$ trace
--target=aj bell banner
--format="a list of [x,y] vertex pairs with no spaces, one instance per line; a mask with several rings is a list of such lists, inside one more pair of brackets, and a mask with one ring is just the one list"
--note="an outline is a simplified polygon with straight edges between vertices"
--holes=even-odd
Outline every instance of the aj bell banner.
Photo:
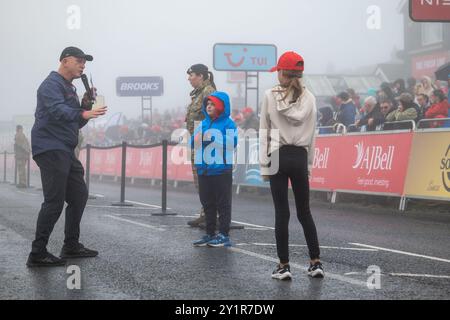
[[312,189],[356,191],[402,195],[407,171],[407,165],[411,147],[412,133],[385,134],[355,135],[328,137],[317,137],[316,142],[312,174],[310,181]]
[[450,132],[422,132],[414,134],[411,157],[406,181],[405,192],[405,196],[429,197],[433,197],[450,199]]

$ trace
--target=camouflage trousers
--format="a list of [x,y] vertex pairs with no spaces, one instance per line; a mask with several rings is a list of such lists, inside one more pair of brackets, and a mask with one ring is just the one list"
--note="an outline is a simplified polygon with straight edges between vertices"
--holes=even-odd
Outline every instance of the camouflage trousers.
[[16,162],[17,166],[18,180],[18,185],[24,186],[27,185],[27,173],[26,168],[27,160],[25,159],[17,159]]

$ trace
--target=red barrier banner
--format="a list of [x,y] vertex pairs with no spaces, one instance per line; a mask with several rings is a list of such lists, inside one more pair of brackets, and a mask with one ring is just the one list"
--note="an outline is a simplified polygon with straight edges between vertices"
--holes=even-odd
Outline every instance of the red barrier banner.
[[342,156],[340,143],[344,141],[341,136],[331,137],[320,137],[316,137],[314,156],[312,173],[310,179],[310,187],[313,189],[320,189],[333,190],[337,188],[339,175],[338,172],[338,159]]
[[403,195],[405,181],[411,148],[413,133],[409,133],[352,135],[331,137],[317,137],[313,168],[311,180],[311,189],[324,189],[348,191],[355,191]]
[[121,168],[121,153],[122,151],[120,147],[115,149],[103,150],[95,149],[91,149],[91,157],[90,161],[91,169],[91,174],[105,175],[112,176],[120,176]]

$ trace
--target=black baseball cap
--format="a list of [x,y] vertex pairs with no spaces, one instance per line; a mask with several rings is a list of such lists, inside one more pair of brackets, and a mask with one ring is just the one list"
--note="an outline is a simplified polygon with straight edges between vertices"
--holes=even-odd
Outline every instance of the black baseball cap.
[[64,58],[72,56],[80,58],[84,58],[88,61],[93,61],[93,57],[94,56],[85,54],[82,50],[76,47],[66,47],[62,52],[60,56],[60,60],[61,62]]
[[187,70],[187,74],[195,73],[198,74],[205,74],[209,71],[207,66],[203,64],[196,64],[194,65],[193,65]]

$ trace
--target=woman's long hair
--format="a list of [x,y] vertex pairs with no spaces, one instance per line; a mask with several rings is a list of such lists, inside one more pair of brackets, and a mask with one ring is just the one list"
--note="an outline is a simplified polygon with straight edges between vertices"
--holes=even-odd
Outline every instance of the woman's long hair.
[[209,80],[211,84],[211,86],[215,89],[213,90],[217,90],[217,88],[214,82],[214,76],[212,72],[210,71],[206,71],[199,73],[195,73],[202,75],[204,81]]
[[282,76],[288,79],[287,83],[282,85],[281,86],[285,89],[276,92],[284,92],[284,97],[279,101],[285,101],[292,93],[292,99],[289,103],[295,103],[303,93],[303,88],[302,84],[300,80],[303,76],[303,72],[299,71],[289,70],[282,70]]
[[208,71],[208,79],[210,82],[212,86],[216,91],[217,89],[217,88],[214,81],[214,76],[212,72],[210,71]]

